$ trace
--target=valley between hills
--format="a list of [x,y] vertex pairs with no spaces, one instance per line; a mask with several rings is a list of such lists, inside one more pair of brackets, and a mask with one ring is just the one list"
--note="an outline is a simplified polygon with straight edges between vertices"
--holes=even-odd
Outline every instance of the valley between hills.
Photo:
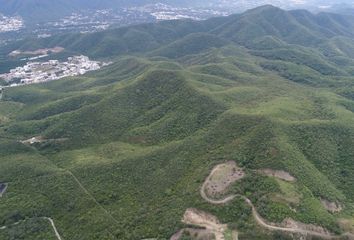
[[[85,55],[94,61],[111,63],[95,71],[37,84],[9,87],[9,82],[0,80],[2,87],[0,107],[0,240],[14,239],[83,240],[104,239],[241,240],[312,239],[353,239],[354,229],[354,79],[354,17],[331,13],[313,14],[304,10],[287,11],[271,6],[263,6],[244,13],[202,21],[180,20],[136,25],[87,34],[65,34],[42,39],[28,39],[12,43],[0,48],[0,72],[5,73],[26,63],[20,60],[28,57],[25,53],[61,47],[62,51],[51,53],[41,60],[64,60],[71,56]],[[24,54],[9,56],[14,51]]]

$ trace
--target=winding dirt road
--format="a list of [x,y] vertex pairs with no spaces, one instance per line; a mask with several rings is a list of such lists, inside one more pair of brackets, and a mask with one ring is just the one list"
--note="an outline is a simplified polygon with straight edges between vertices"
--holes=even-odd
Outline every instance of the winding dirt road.
[[212,177],[219,169],[221,165],[218,165],[214,167],[204,182],[200,190],[200,194],[203,199],[208,202],[212,204],[218,205],[227,203],[234,199],[236,197],[235,195],[231,195],[224,198],[225,199],[218,200],[212,199],[207,196],[206,191],[206,190],[208,183]]
[[209,180],[218,169],[217,165],[213,169],[210,174],[204,182],[201,188],[200,193],[202,198],[209,203],[218,205],[227,203],[233,200],[234,198],[239,197],[243,198],[248,205],[252,208],[252,214],[257,223],[261,226],[271,231],[278,231],[292,233],[296,233],[301,234],[306,236],[308,235],[313,236],[320,237],[324,239],[340,239],[344,237],[349,237],[349,239],[354,239],[354,235],[348,232],[341,235],[334,235],[329,233],[327,234],[309,230],[298,228],[282,227],[269,224],[260,216],[250,199],[242,195],[238,194],[228,196],[223,199],[219,200],[215,200],[208,197],[205,191],[206,185]]

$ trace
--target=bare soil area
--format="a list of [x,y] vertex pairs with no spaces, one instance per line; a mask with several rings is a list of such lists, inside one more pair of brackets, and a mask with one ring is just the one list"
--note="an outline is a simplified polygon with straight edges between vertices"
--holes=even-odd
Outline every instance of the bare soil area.
[[341,212],[343,208],[342,207],[340,203],[336,202],[332,202],[325,199],[321,199],[321,202],[322,204],[328,211],[332,213],[336,213]]
[[[244,199],[248,205],[252,208],[252,214],[258,224],[263,227],[271,231],[279,231],[304,235],[315,236],[324,239],[341,239],[343,236],[352,240],[354,236],[351,232],[347,232],[342,235],[334,235],[323,227],[294,221],[295,220],[289,218],[284,220],[281,224],[269,223],[262,218],[257,211],[251,200],[244,196],[238,194],[236,195],[232,195],[220,200],[214,200],[209,198],[205,192],[207,184],[214,179],[222,178],[222,177],[219,171],[225,169],[225,164],[221,164],[216,166],[212,171],[204,183],[201,189],[201,196],[208,202],[212,204],[221,204],[229,202],[238,196]],[[227,229],[225,225],[220,224],[215,217],[194,209],[188,209],[185,214],[184,218],[184,222],[188,224],[192,224],[204,227],[207,229],[214,229],[213,233],[218,233],[223,232]],[[282,171],[267,170],[267,171],[261,170],[263,174],[268,174],[272,177],[276,177],[285,181],[296,181],[289,173]],[[217,240],[224,239],[224,234],[221,235],[215,235]],[[214,177],[215,172],[219,174],[217,178]],[[245,175],[242,171],[243,174],[241,178]]]
[[51,53],[59,53],[65,50],[61,47],[56,46],[58,47],[51,48],[39,49],[32,51],[24,51],[16,50],[10,53],[9,56],[11,57],[15,57],[19,55],[43,55]]
[[229,162],[222,164],[217,165],[212,171],[208,177],[205,181],[204,186],[204,192],[209,196],[213,197],[226,193],[227,190],[230,185],[235,182],[239,180],[245,176],[245,174],[242,169],[238,167],[236,163],[233,161],[229,161]]
[[281,170],[263,169],[262,170],[258,170],[258,172],[262,174],[270,177],[274,177],[285,181],[292,182],[296,181],[295,177],[294,177],[289,173],[285,171]]
[[208,213],[192,208],[188,209],[187,209],[183,217],[182,221],[183,223],[198,226],[214,234],[215,238],[215,240],[225,240],[224,235],[225,230],[227,229],[227,225],[225,224],[221,224],[218,219],[214,216]]

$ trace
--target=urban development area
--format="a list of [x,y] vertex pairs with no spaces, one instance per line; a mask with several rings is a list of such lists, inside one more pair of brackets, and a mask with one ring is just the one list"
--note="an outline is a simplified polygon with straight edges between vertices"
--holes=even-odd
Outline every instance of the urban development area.
[[67,61],[61,62],[58,60],[51,60],[44,62],[27,62],[25,66],[11,69],[9,73],[1,74],[0,77],[7,82],[13,87],[14,86],[37,83],[45,82],[60,79],[65,77],[81,75],[91,71],[97,70],[104,66],[106,66],[111,63],[107,63],[96,61],[92,61],[86,56],[80,55],[82,56],[77,56],[69,57]]
[[6,32],[17,31],[24,27],[23,21],[21,17],[10,17],[4,16],[0,14],[0,33]]

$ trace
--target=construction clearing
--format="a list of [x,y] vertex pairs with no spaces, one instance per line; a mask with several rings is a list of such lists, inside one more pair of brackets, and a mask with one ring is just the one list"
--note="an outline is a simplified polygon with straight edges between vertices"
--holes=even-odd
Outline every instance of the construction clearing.
[[203,185],[203,190],[207,196],[212,197],[214,198],[226,193],[230,185],[239,180],[243,178],[245,175],[244,171],[240,168],[237,165],[234,161],[230,161],[225,163],[217,165],[211,172],[210,174],[205,181]]
[[204,234],[202,235],[209,237],[212,233],[215,237],[215,240],[225,240],[224,234],[227,229],[227,225],[225,224],[220,223],[218,219],[214,216],[210,214],[197,209],[191,208],[186,210],[183,217],[182,222],[189,225],[193,225],[203,228],[199,230],[197,229],[193,229],[191,233],[198,234]]

